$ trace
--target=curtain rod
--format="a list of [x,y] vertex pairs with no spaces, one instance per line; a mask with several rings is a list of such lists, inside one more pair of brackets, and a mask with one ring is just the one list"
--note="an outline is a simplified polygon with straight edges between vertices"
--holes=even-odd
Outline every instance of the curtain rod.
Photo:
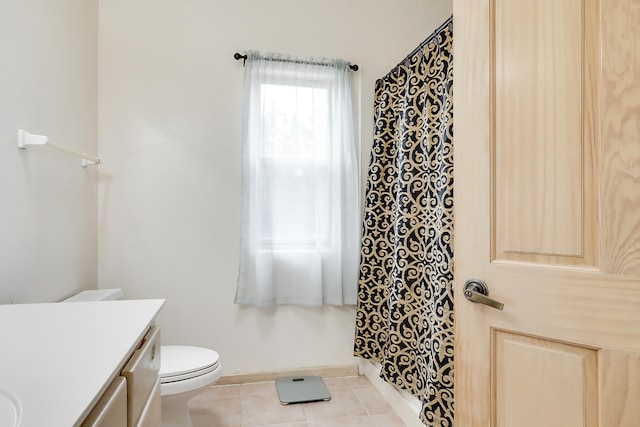
[[[314,62],[302,61],[296,60],[278,59],[277,61],[281,62],[300,63],[304,63],[315,64]],[[234,59],[238,60],[243,59],[245,62],[247,58],[247,55],[240,55],[242,54],[236,52],[234,55]],[[349,68],[354,71],[358,71],[359,67],[355,64],[349,64]],[[317,65],[322,65],[321,63],[317,63]]]

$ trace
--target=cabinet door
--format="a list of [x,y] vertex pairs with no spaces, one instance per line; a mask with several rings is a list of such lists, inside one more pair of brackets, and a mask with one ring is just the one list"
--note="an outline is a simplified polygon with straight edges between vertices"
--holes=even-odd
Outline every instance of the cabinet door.
[[124,377],[118,377],[112,383],[93,409],[87,418],[82,424],[82,427],[124,427],[127,423],[127,392],[126,381]]
[[150,395],[139,419],[136,427],[158,427],[161,423],[161,397],[160,380],[158,379]]
[[128,426],[132,427],[136,425],[156,384],[160,367],[160,329],[154,325],[145,337],[142,345],[133,355],[122,371],[122,375],[127,378],[128,398]]

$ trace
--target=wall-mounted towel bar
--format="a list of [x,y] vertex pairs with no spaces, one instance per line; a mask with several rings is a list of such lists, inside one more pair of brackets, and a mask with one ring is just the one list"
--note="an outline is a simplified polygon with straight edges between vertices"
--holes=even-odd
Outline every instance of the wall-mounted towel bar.
[[82,159],[82,166],[84,167],[88,165],[96,164],[98,165],[102,163],[102,159],[99,157],[92,156],[54,142],[50,140],[47,136],[41,135],[35,135],[23,130],[18,130],[18,148],[24,149],[28,146],[41,146],[46,145],[71,155]]

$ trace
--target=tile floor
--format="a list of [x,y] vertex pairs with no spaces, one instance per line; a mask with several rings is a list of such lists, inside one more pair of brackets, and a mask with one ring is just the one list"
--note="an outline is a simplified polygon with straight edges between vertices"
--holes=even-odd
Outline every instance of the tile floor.
[[332,396],[331,401],[281,405],[274,382],[212,386],[199,395],[190,400],[189,407],[194,427],[405,427],[405,425],[365,376],[323,379]]

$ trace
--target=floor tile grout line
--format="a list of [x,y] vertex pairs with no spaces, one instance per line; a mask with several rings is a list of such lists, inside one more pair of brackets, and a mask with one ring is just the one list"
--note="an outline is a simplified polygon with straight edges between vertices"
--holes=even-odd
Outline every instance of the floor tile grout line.
[[352,390],[356,398],[360,404],[364,409],[367,414],[368,417],[372,416],[374,414],[371,414],[367,406],[367,405],[364,404],[356,392]]

